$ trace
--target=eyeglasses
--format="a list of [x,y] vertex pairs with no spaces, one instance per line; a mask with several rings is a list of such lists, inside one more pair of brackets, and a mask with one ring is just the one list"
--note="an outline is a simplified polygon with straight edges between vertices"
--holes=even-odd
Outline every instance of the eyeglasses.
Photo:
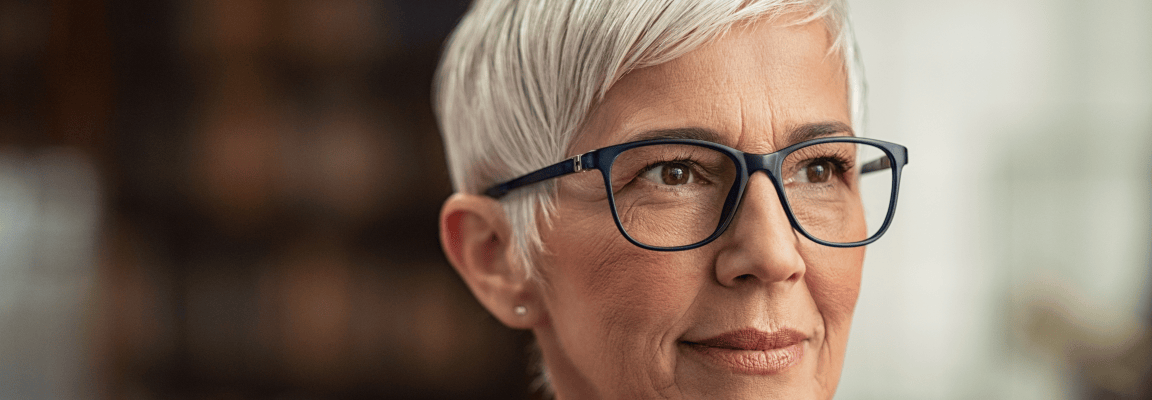
[[750,154],[712,142],[690,139],[659,139],[631,142],[593,150],[490,188],[484,194],[497,199],[517,188],[561,176],[595,169],[601,172],[615,223],[626,239],[642,248],[660,251],[676,251],[697,248],[719,238],[732,221],[752,174],[764,170],[775,188],[792,227],[812,241],[831,247],[856,247],[874,242],[887,230],[895,212],[901,169],[907,162],[907,150],[905,146],[873,139],[853,137],[827,137],[797,143],[770,154]]

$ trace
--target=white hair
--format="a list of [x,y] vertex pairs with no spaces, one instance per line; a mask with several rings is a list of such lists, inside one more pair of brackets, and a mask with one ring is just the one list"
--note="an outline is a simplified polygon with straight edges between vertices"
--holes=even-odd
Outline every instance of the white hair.
[[[829,51],[840,55],[848,78],[848,102],[857,131],[861,124],[864,89],[861,70],[844,0],[476,0],[446,43],[434,85],[434,101],[455,191],[478,194],[492,186],[565,159],[580,127],[590,110],[623,75],[633,70],[668,62],[713,40],[738,23],[759,18],[771,18],[798,11],[807,16],[801,23],[822,18],[833,41]],[[500,200],[511,227],[515,261],[529,278],[536,276],[531,260],[544,249],[538,232],[538,213],[547,224],[555,196],[555,181],[547,181],[514,190]]]

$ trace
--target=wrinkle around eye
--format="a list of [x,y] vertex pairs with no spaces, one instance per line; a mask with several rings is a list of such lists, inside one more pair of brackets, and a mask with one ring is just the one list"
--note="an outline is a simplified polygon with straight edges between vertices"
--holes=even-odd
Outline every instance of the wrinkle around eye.
[[568,196],[583,202],[593,202],[606,201],[607,197],[607,191],[604,186],[602,175],[598,173],[600,171],[589,171],[563,177],[558,183],[563,197]]
[[581,248],[591,250],[590,258],[591,262],[589,274],[597,278],[588,280],[591,284],[588,288],[590,294],[601,296],[610,294],[610,290],[614,285],[614,280],[616,275],[624,273],[622,266],[628,261],[628,251],[621,251],[623,246],[631,246],[618,231],[611,234],[597,235],[591,235],[594,239],[589,243],[581,244]]
[[635,217],[635,213],[638,208],[634,206],[641,200],[637,198],[633,198],[624,203],[620,203],[621,198],[617,198],[616,209],[617,209],[616,213],[622,226],[633,226],[633,221]]

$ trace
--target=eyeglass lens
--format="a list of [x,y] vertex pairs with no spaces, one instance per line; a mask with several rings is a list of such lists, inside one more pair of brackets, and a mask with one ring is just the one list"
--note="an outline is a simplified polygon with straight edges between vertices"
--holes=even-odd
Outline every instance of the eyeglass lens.
[[[706,147],[681,144],[659,144],[632,148],[618,155],[611,167],[610,182],[616,213],[625,232],[636,241],[654,247],[675,247],[699,243],[713,234],[720,225],[725,202],[739,175],[736,162],[726,153]],[[870,238],[881,228],[888,211],[892,190],[892,162],[880,148],[863,143],[834,142],[804,146],[785,157],[779,176],[792,212],[799,225],[813,237],[832,243],[852,243]]]

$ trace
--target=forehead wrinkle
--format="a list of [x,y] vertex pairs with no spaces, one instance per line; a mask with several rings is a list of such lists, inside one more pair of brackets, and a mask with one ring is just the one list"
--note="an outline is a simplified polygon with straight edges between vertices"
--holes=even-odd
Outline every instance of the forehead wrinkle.
[[[771,90],[770,86],[766,85],[761,89],[765,92],[763,100],[746,101],[744,95],[738,96],[739,105],[737,116],[739,120],[737,138],[733,147],[744,152],[765,154],[773,152],[778,149],[775,138],[778,123],[775,109],[777,105],[773,96],[769,93]],[[767,121],[765,127],[749,123],[750,119],[757,121]],[[760,130],[767,131],[761,135]],[[748,107],[756,107],[749,110]]]

